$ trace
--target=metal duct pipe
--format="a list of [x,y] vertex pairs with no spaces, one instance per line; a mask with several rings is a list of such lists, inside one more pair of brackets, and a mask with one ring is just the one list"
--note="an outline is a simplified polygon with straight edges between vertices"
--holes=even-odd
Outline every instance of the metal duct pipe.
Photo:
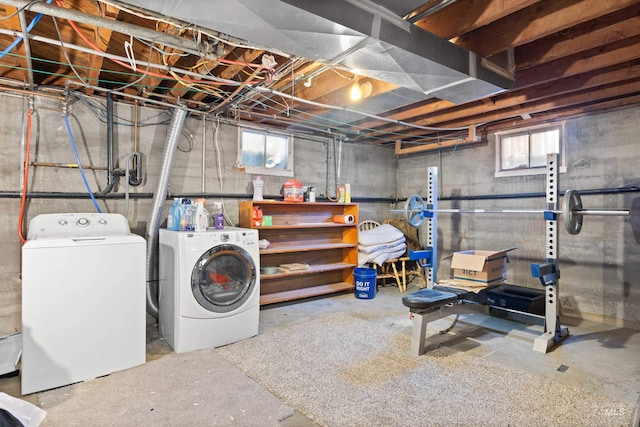
[[158,239],[160,223],[162,216],[163,205],[167,196],[169,180],[175,152],[177,146],[187,113],[187,110],[180,108],[175,108],[169,130],[157,186],[154,196],[152,207],[151,218],[147,227],[147,312],[154,317],[158,317],[157,293],[158,281]]
[[477,55],[404,20],[393,11],[412,9],[413,1],[363,0],[214,0],[207,3],[208,7],[204,9],[200,0],[120,0],[125,3],[191,23],[300,57],[336,66],[359,70],[362,75],[391,83],[415,91],[414,96],[433,96],[459,104],[483,98],[513,86],[514,78],[508,71],[494,72],[496,65],[489,69]]

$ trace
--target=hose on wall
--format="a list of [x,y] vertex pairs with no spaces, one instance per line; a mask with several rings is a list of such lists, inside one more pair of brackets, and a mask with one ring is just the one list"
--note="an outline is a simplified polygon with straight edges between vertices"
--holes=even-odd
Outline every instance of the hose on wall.
[[18,221],[18,232],[21,243],[26,243],[26,237],[24,233],[24,221],[26,205],[28,182],[28,178],[30,155],[30,150],[32,134],[33,99],[29,100],[26,134],[26,141],[25,156],[23,168],[23,186],[21,194],[21,199],[19,216]]
[[95,196],[90,187],[80,161],[79,155],[77,149],[69,121],[66,112],[63,115],[63,119],[69,136],[72,149],[82,178],[83,182],[92,201],[98,213],[102,212],[95,197]]
[[154,317],[158,317],[158,241],[159,231],[163,207],[168,191],[168,185],[175,153],[187,113],[187,110],[179,107],[173,110],[173,114],[162,159],[162,164],[156,190],[154,194],[150,220],[147,229],[147,257],[146,261],[147,275],[147,313]]

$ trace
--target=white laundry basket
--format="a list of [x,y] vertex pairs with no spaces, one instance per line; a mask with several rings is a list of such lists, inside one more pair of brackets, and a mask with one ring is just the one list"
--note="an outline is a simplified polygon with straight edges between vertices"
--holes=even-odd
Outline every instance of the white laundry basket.
[[20,332],[8,336],[0,337],[0,375],[2,375],[15,371],[22,352],[22,333]]

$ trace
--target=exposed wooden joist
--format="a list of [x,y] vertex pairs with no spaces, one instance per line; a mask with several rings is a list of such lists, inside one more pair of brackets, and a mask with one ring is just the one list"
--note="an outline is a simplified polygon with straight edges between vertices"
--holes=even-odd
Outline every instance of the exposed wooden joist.
[[516,69],[522,69],[538,65],[599,47],[605,45],[640,35],[640,2],[637,5],[583,24],[521,46],[515,49]]
[[[632,94],[640,93],[640,77],[626,82],[618,83],[593,89],[589,89],[568,95],[562,95],[516,106],[507,108],[494,110],[461,119],[457,119],[449,121],[440,122],[439,125],[445,127],[454,127],[475,124],[479,125],[496,121],[500,121],[519,116],[524,112],[532,114],[551,111],[572,106],[577,106],[583,104],[594,104],[600,102],[608,101],[617,97],[623,97]],[[422,136],[429,135],[429,132],[414,130],[409,130],[404,133],[408,135]]]
[[466,0],[462,1],[457,1],[445,8],[414,23],[424,29],[445,39],[450,39],[474,30],[516,12],[540,1],[541,0]]
[[[585,89],[591,89],[636,77],[640,77],[640,63],[636,62],[623,67],[606,69],[596,73],[584,74],[577,77],[567,78],[549,83],[536,86],[527,90],[515,91],[493,97],[492,111],[510,108],[519,108],[523,111],[514,115],[529,113],[526,106],[532,102],[569,94],[576,92],[585,93]],[[428,113],[412,122],[418,125],[425,126],[437,126],[443,123],[451,123],[459,119],[465,119],[472,116],[477,116],[486,113],[487,109],[484,101],[477,101],[463,106],[455,106],[435,112]],[[401,132],[403,128],[399,126],[383,125],[378,132],[373,131],[372,135],[377,135],[387,132]],[[405,121],[412,117],[417,117],[416,112],[411,112],[410,116],[395,115],[395,119]],[[588,95],[585,95],[585,101]]]
[[638,0],[618,0],[614,1],[588,0],[579,1],[571,0],[556,0],[540,2],[508,17],[508,23],[504,22],[504,18],[465,34],[455,39],[455,43],[469,50],[485,57],[506,51],[510,48],[516,47],[567,29],[585,22],[616,11],[621,8],[635,5]]
[[564,120],[598,112],[609,111],[628,107],[628,106],[640,103],[640,95],[634,96],[626,96],[607,101],[597,103],[597,104],[566,108],[559,108],[552,111],[539,113],[531,119],[524,120],[522,118],[507,120],[491,124],[483,127],[483,132],[488,133],[497,132],[525,126],[531,126],[543,123],[547,123],[559,120]]
[[516,72],[516,81],[514,89],[519,89],[529,87],[538,84],[593,71],[599,69],[627,62],[635,59],[640,58],[640,36],[635,37],[614,43],[611,47],[605,50],[598,48],[568,56],[557,60]]

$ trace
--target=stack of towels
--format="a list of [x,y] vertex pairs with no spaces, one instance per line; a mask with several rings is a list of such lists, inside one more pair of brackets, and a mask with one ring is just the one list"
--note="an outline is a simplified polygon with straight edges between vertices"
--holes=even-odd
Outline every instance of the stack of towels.
[[403,255],[406,250],[406,239],[403,233],[398,229],[387,223],[373,229],[359,232],[358,259],[359,265],[374,263],[381,266],[385,261],[397,258]]

